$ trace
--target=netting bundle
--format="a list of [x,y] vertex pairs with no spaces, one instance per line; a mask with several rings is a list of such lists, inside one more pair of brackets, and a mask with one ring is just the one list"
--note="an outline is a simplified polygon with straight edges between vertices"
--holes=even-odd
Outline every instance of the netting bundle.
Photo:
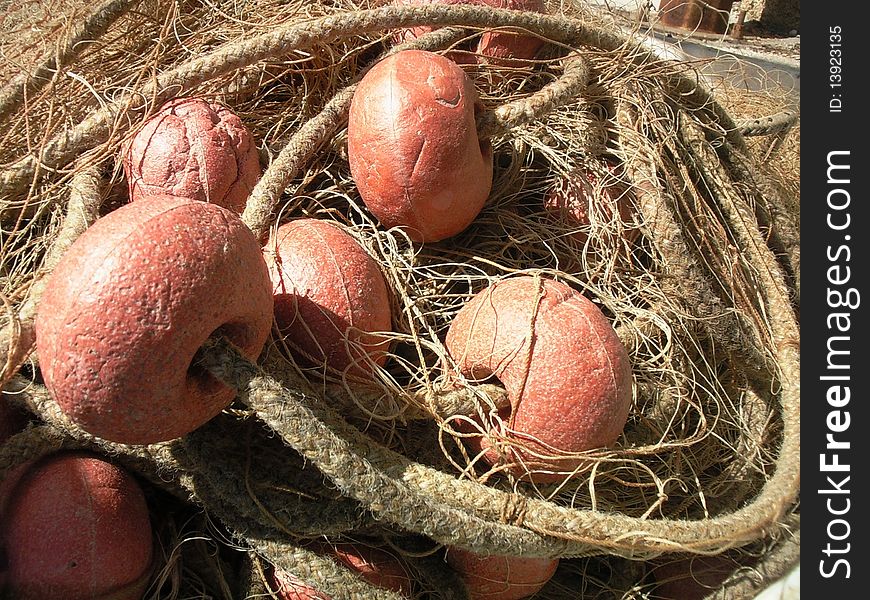
[[[669,598],[671,580],[699,580],[696,596],[747,597],[795,564],[799,545],[799,220],[788,133],[796,118],[772,95],[765,101],[702,76],[698,64],[667,60],[615,21],[579,3],[521,11],[478,4],[356,5],[350,2],[141,2],[65,7],[64,19],[28,7],[6,9],[5,78],[0,93],[0,214],[2,218],[4,401],[24,411],[30,423],[0,447],[2,473],[54,452],[84,448],[128,469],[147,487],[157,545],[147,597],[245,598],[281,592],[281,575],[332,598],[466,598],[473,587],[444,557],[444,551],[559,561],[534,598]],[[263,170],[247,196],[240,218],[274,261],[276,231],[285,223],[316,219],[347,235],[375,262],[386,286],[390,326],[378,331],[378,359],[364,359],[366,342],[348,335],[339,340],[355,359],[337,368],[322,360],[326,350],[297,343],[274,324],[261,353],[253,359],[223,324],[198,349],[181,374],[236,393],[231,405],[186,435],[155,443],[119,443],[97,436],[64,409],[47,382],[34,322],[53,271],[85,231],[128,204],[132,188],[122,161],[134,137],[167,102],[194,96],[230,108],[252,134]],[[485,205],[466,228],[442,240],[420,242],[403,227],[387,227],[362,200],[348,157],[348,114],[359,83],[373,66],[407,48],[455,58],[479,94],[473,117],[482,148],[492,154],[493,180]],[[547,350],[577,346],[578,325],[544,320],[556,289],[583,296],[608,322],[629,363],[627,416],[615,442],[573,452],[515,430],[518,406],[586,359]],[[447,335],[461,311],[482,293],[519,282],[529,290],[517,309],[514,370],[465,371]],[[507,60],[481,52],[478,40],[494,33],[536,41],[535,58]],[[352,548],[391,557],[403,566],[400,575],[360,570]],[[140,363],[155,389],[169,387],[175,376]],[[34,36],[34,18],[53,35]],[[551,427],[565,426],[559,403]]]

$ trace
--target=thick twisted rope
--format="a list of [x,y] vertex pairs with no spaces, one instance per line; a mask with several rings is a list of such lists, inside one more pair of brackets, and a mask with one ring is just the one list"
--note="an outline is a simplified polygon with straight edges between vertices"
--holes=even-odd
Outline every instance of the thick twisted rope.
[[[17,217],[28,204],[14,198],[31,182],[40,167],[55,169],[67,164],[77,155],[107,141],[112,134],[114,122],[132,118],[150,105],[148,98],[157,106],[172,97],[184,94],[204,82],[270,57],[348,36],[422,25],[439,26],[457,25],[482,28],[520,27],[559,42],[575,46],[588,45],[607,50],[617,50],[633,40],[621,32],[611,31],[563,16],[465,5],[457,6],[426,5],[418,7],[389,7],[344,13],[278,27],[264,34],[229,44],[159,75],[135,93],[129,93],[94,113],[79,125],[63,130],[43,147],[38,154],[24,157],[11,167],[0,172],[0,223],[12,216]],[[664,84],[686,103],[707,108],[715,113],[728,137],[741,148],[744,144],[731,117],[715,100],[711,91],[694,78],[675,72],[665,78]],[[652,52],[639,47],[628,58],[638,65],[655,58]]]
[[0,352],[5,353],[5,362],[0,372],[0,384],[10,378],[25,360],[35,344],[34,322],[38,305],[45,288],[47,274],[51,272],[74,241],[97,219],[101,202],[101,191],[102,183],[100,175],[96,168],[85,166],[75,174],[70,183],[70,194],[66,212],[56,239],[50,248],[43,262],[41,272],[34,281],[25,300],[18,309],[17,314],[10,323],[0,329]]
[[[328,141],[346,120],[350,106],[357,84],[352,84],[339,91],[324,107],[319,114],[304,124],[267,168],[250,195],[242,216],[243,220],[260,240],[265,240],[274,217],[274,211],[285,189],[315,151]],[[477,124],[479,137],[484,140],[509,129],[533,121],[557,107],[577,98],[587,84],[589,71],[586,61],[577,56],[566,62],[565,74],[560,78],[529,97],[504,104],[481,116]],[[392,49],[387,55],[408,48],[435,48],[444,47],[464,34],[453,27],[428,33],[420,38]]]
[[761,136],[772,135],[788,131],[798,121],[798,115],[795,111],[785,110],[772,115],[755,119],[741,121],[737,122],[737,128],[743,136]]
[[81,442],[65,434],[60,430],[51,426],[43,425],[41,426],[31,426],[7,439],[0,447],[0,481],[4,480],[15,468],[32,461],[62,450],[74,450],[86,448]]
[[[289,444],[319,467],[343,492],[365,504],[377,517],[447,544],[454,544],[479,552],[548,556],[580,556],[602,551],[630,556],[680,550],[703,552],[748,543],[775,529],[799,490],[799,474],[790,468],[778,469],[751,504],[731,514],[701,521],[675,520],[657,521],[558,506],[549,502],[524,497],[458,479],[414,462],[373,442],[316,399],[281,385],[223,341],[212,341],[205,349],[202,366],[239,392],[239,397]],[[782,454],[791,462],[799,448],[799,383],[785,377],[782,386],[785,432]],[[520,502],[524,509],[511,512],[521,516],[516,525],[503,524],[504,507]],[[792,376],[794,363],[789,342],[779,348]]]
[[[265,240],[274,215],[274,211],[286,187],[313,154],[333,137],[347,118],[349,109],[357,84],[355,83],[340,90],[324,107],[319,114],[306,122],[290,139],[261,176],[250,195],[241,218],[260,240]],[[427,34],[388,50],[387,56],[406,49],[419,49],[430,50],[446,47],[464,35],[462,29],[444,28]]]
[[32,71],[19,74],[0,90],[0,120],[4,120],[12,112],[18,109],[25,98],[36,93],[55,78],[59,69],[73,62],[88,46],[85,42],[96,39],[116,21],[136,5],[136,1],[126,0],[111,0],[104,2],[83,21],[77,23],[69,34],[60,44],[53,55],[47,58]]
[[322,475],[313,468],[305,466],[300,458],[276,450],[263,435],[257,436],[255,431],[245,430],[249,427],[263,428],[260,423],[239,423],[234,419],[221,415],[183,438],[180,443],[184,451],[177,455],[187,471],[199,475],[216,496],[249,522],[258,522],[265,528],[295,536],[333,535],[372,525],[372,520],[356,502],[348,498],[338,497],[334,490],[326,490]]
[[43,429],[48,439],[62,439],[64,444],[81,449],[89,449],[106,455],[116,460],[123,466],[142,475],[154,484],[183,500],[190,500],[193,494],[190,475],[181,469],[174,453],[178,442],[170,442],[141,446],[134,446],[112,442],[98,438],[83,430],[66,416],[49,394],[45,387],[31,382],[20,376],[16,376],[4,386],[5,399],[23,407],[39,416],[55,434],[49,435],[49,429]]
[[[751,247],[751,262],[763,268],[759,280],[775,322],[772,333],[782,374],[783,439],[780,456],[789,468],[780,467],[751,504],[735,513],[702,521],[656,521],[571,509],[463,481],[413,462],[368,440],[315,398],[284,387],[227,347],[212,346],[205,355],[211,370],[233,386],[270,427],[332,479],[344,493],[368,506],[379,518],[441,541],[484,551],[549,556],[579,556],[606,549],[618,554],[631,555],[686,549],[701,552],[751,541],[775,526],[797,493],[800,478],[792,467],[799,444],[799,404],[797,330],[776,265],[745,211],[726,198],[723,207],[740,240]],[[350,32],[350,16],[315,20],[314,35],[292,27],[257,38],[264,46],[233,44],[233,48],[256,48],[267,57],[279,38],[303,44]],[[225,68],[210,62],[219,51],[158,77],[153,90],[158,97],[188,89]],[[450,25],[458,16],[486,20],[464,7],[437,7],[428,12],[418,8],[396,16],[388,10],[361,12],[401,26],[440,23],[430,12]],[[78,142],[66,137],[49,145],[42,159],[62,165],[76,144],[97,140],[105,133],[111,119],[120,114],[117,105],[79,131]],[[617,34],[585,31],[582,25],[559,17],[555,33],[563,32],[565,41],[597,37],[596,45],[625,43]],[[677,76],[669,80],[672,88],[700,105],[717,111],[715,102],[693,81]],[[735,146],[740,146],[739,130],[726,115],[721,123]],[[536,14],[522,27],[546,29],[554,18]],[[0,173],[0,189],[10,189],[20,171]],[[496,10],[485,18],[521,19],[516,14],[502,15]],[[368,32],[384,27],[383,23],[361,21]],[[188,70],[195,62],[204,70],[197,75]],[[134,112],[132,94],[124,111]],[[505,506],[514,506],[513,517],[506,517]],[[249,55],[231,69],[251,60]],[[29,168],[36,170],[36,158]]]
[[513,553],[517,547],[530,547],[533,554],[545,555],[565,553],[567,545],[516,527],[493,523],[444,503],[441,498],[414,490],[400,475],[413,465],[412,461],[375,442],[350,425],[322,401],[296,389],[286,388],[255,364],[241,357],[235,349],[219,338],[204,345],[200,365],[219,379],[237,390],[240,399],[257,412],[261,419],[287,443],[316,465],[345,495],[357,499],[379,519],[428,536],[442,543],[455,543],[461,546],[481,547],[495,553]]

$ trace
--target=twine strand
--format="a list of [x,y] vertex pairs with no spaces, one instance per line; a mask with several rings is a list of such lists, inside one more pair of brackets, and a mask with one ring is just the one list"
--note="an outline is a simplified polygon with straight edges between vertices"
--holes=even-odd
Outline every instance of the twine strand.
[[55,52],[31,72],[21,73],[15,77],[0,90],[0,121],[4,121],[9,114],[19,109],[26,98],[37,93],[56,77],[59,69],[72,63],[89,46],[83,42],[97,39],[106,32],[113,23],[134,8],[137,2],[128,0],[110,0],[103,3],[84,20],[77,23]]
[[[309,48],[315,45],[348,36],[423,25],[440,26],[458,25],[483,28],[506,27],[524,28],[560,43],[595,46],[607,50],[615,50],[633,42],[631,37],[567,17],[466,5],[428,5],[418,6],[388,7],[330,15],[305,22],[279,26],[264,34],[229,44],[159,75],[136,92],[127,94],[96,111],[80,124],[63,130],[41,148],[38,155],[22,157],[15,165],[0,172],[0,223],[19,216],[22,210],[33,208],[26,202],[12,199],[29,185],[40,168],[57,169],[70,162],[77,155],[107,142],[113,131],[113,123],[142,114],[151,104],[160,105],[171,97],[180,96],[200,84],[280,53]],[[707,108],[716,114],[728,136],[741,148],[745,146],[730,115],[716,102],[710,91],[693,78],[680,74],[672,74],[664,80],[666,85],[686,103]],[[651,51],[645,50],[638,46],[631,59],[637,64],[656,59]]]
[[[507,493],[471,482],[463,481],[416,463],[373,442],[352,427],[320,401],[284,387],[251,363],[225,340],[210,340],[204,348],[202,366],[238,391],[241,400],[252,407],[264,421],[289,444],[319,467],[344,493],[362,502],[381,518],[446,543],[457,545],[479,552],[541,556],[587,556],[591,548],[631,556],[646,552],[652,554],[680,549],[701,552],[748,543],[775,529],[795,498],[799,475],[789,468],[778,469],[754,500],[735,513],[699,521],[657,521],[558,506],[549,502],[528,498],[522,528],[497,524]],[[795,415],[794,382],[783,382],[783,406],[786,425],[783,461],[792,462],[795,444],[799,444],[799,413]],[[795,360],[786,345],[782,359]]]
[[45,289],[47,276],[56,266],[65,252],[79,236],[97,219],[102,199],[101,195],[103,182],[99,172],[95,167],[83,165],[71,179],[69,201],[57,237],[46,254],[41,270],[36,276],[24,302],[20,306],[9,324],[0,329],[0,353],[5,351],[6,359],[0,374],[0,384],[11,378],[27,358],[35,344],[35,336],[34,323],[39,302]]

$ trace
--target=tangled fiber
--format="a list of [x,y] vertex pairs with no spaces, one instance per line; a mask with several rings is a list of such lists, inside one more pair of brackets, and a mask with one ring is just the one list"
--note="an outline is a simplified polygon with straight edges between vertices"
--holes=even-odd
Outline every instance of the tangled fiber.
[[[387,547],[407,562],[419,598],[463,598],[466,590],[440,557],[442,546],[460,546],[480,553],[561,558],[560,568],[537,598],[656,598],[656,569],[685,557],[726,556],[734,567],[712,593],[746,598],[794,564],[799,543],[799,241],[797,113],[774,94],[751,93],[705,79],[701,63],[673,62],[648,49],[634,31],[580,3],[550,4],[546,13],[517,12],[476,5],[393,6],[382,2],[242,0],[144,0],[90,4],[73,1],[5,7],[0,73],[0,224],[0,288],[5,308],[0,325],[3,398],[30,411],[34,422],[0,447],[0,474],[40,455],[66,448],[87,448],[115,459],[148,483],[162,556],[149,598],[237,598],[268,594],[268,570],[277,566],[334,598],[392,597],[309,545],[314,539]],[[241,218],[264,243],[277,224],[299,216],[332,220],[353,236],[380,265],[393,297],[391,355],[372,380],[294,363],[277,333],[255,365],[218,337],[199,352],[199,365],[239,392],[233,406],[207,425],[179,440],[144,447],[110,443],[86,434],[61,413],[42,384],[32,326],[46,277],[66,249],[93,221],[127,201],[119,149],[166,99],[193,94],[230,105],[257,138],[264,171]],[[468,424],[503,405],[505,394],[497,382],[464,381],[444,348],[444,336],[455,314],[473,295],[495,281],[518,275],[553,278],[580,291],[602,308],[628,351],[633,371],[632,411],[616,446],[584,453],[586,469],[566,473],[558,484],[534,484],[483,464],[461,443]],[[440,52],[463,50],[483,30],[497,28],[538,36],[547,42],[536,60],[508,67],[483,61],[464,67],[482,96],[478,130],[493,146],[496,176],[485,209],[467,230],[448,240],[423,246],[379,225],[362,203],[350,174],[346,151],[347,113],[356,83],[372,64],[398,47],[395,32],[419,25],[442,27],[408,45]],[[633,194],[631,219],[601,210],[582,226],[554,216],[543,202],[549,192],[582,168],[615,179]],[[615,174],[603,166],[606,160],[623,165]]]

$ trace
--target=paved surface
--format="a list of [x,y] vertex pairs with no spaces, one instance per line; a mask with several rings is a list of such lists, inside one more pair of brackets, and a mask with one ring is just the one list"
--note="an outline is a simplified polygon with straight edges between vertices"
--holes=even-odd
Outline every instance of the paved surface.
[[799,600],[800,596],[800,565],[797,565],[787,576],[770,586],[755,598],[755,600]]
[[[651,43],[663,49],[669,46],[675,51],[673,58],[678,61],[680,55],[687,60],[698,59],[715,59],[706,69],[711,76],[722,76],[751,90],[756,90],[764,86],[777,86],[793,96],[795,104],[799,102],[800,83],[800,38],[797,32],[784,36],[762,30],[757,22],[744,23],[743,34],[739,40],[725,34],[719,35],[664,27],[658,23],[655,12],[651,13],[647,21],[639,23],[636,7],[640,0],[587,0],[599,5],[602,11],[608,10],[628,30],[638,30],[647,34]],[[670,51],[664,50],[665,54],[670,55]]]
[[800,62],[787,52],[771,52],[768,47],[760,48],[754,44],[737,44],[681,37],[676,37],[658,32],[654,32],[655,38],[674,45],[692,59],[715,59],[706,65],[703,70],[712,76],[726,77],[733,84],[751,91],[764,91],[776,87],[791,95],[795,104],[799,102],[800,88]]

